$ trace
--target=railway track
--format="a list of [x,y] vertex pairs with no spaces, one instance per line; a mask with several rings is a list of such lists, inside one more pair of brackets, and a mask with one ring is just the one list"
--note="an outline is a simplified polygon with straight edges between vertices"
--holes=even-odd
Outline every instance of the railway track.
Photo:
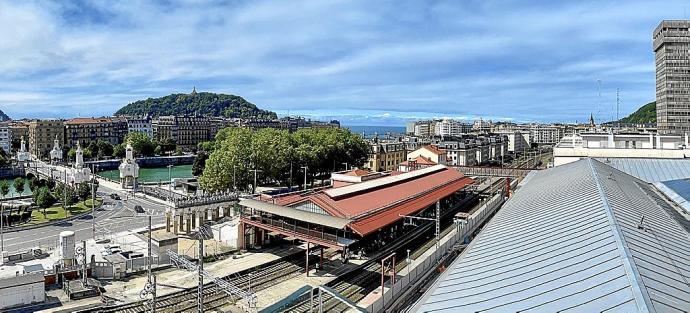
[[[222,278],[241,289],[249,289],[251,273],[251,290],[254,292],[266,289],[291,278],[299,275],[304,272],[305,256],[302,252],[297,254],[278,260],[258,268],[250,269],[226,276]],[[196,312],[197,304],[197,288],[194,287],[157,297],[156,306],[156,312],[165,313],[190,312]],[[232,299],[214,283],[206,283],[204,290],[204,309],[211,310],[227,305]],[[148,311],[144,300],[128,303],[79,311],[85,313],[143,313]],[[317,258],[315,256],[311,256],[310,261]]]
[[[388,248],[380,253],[378,257],[375,257],[354,269],[338,277],[326,285],[336,291],[341,295],[352,302],[357,303],[377,288],[380,288],[381,278],[381,259],[388,256],[392,253],[396,253],[396,260],[403,260],[407,249],[414,250],[423,246],[427,241],[427,235],[433,235],[435,226],[433,222],[427,222],[415,229],[407,235],[401,240],[396,242]],[[351,308],[335,299],[327,293],[322,296],[323,306],[323,312],[346,312]],[[298,313],[302,313],[311,312],[310,308],[311,302],[308,295],[287,310],[285,312]],[[442,229],[452,223],[452,218],[456,210],[449,210],[442,215]],[[478,196],[475,195],[466,199],[456,206],[461,207],[474,203],[478,201]],[[488,189],[493,190],[500,187],[502,181],[497,181]],[[396,272],[399,272],[405,266],[403,262],[396,264]],[[319,298],[315,298],[313,303],[317,303]]]

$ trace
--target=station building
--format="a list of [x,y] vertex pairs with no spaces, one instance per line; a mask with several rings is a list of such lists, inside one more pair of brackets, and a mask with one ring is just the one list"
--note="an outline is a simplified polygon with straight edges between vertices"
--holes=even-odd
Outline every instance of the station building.
[[443,214],[453,212],[464,205],[466,197],[465,188],[475,181],[456,170],[442,165],[437,165],[403,173],[398,172],[376,173],[360,170],[338,173],[333,176],[333,185],[329,187],[273,196],[262,195],[251,199],[240,200],[241,212],[240,240],[243,246],[260,246],[276,236],[289,240],[299,240],[344,253],[355,248],[372,247],[373,243],[382,244],[395,239],[403,230],[403,216],[419,214],[433,216],[437,204]]

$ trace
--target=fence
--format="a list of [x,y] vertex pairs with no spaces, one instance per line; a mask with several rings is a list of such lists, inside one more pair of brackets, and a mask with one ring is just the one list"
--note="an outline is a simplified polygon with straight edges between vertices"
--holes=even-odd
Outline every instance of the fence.
[[508,168],[482,167],[478,166],[454,166],[455,169],[461,172],[466,175],[471,176],[487,176],[510,177],[525,177],[532,169]]
[[417,282],[430,271],[437,267],[444,256],[453,250],[456,244],[465,242],[465,239],[473,233],[479,226],[485,222],[486,218],[490,216],[505,202],[504,193],[499,193],[493,197],[469,217],[466,224],[457,228],[457,232],[448,240],[441,244],[436,245],[436,249],[413,268],[409,265],[404,268],[400,274],[404,275],[397,278],[395,283],[378,299],[366,308],[370,312],[380,312],[384,311],[386,307],[391,305],[396,298],[404,293],[409,287],[413,283]]

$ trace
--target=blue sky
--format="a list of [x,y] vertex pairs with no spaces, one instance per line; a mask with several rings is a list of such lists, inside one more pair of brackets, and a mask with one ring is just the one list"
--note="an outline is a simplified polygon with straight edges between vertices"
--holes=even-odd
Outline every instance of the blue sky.
[[[586,120],[592,111],[598,120],[615,117],[616,89],[620,89],[620,116],[624,116],[655,97],[654,57],[651,48],[652,31],[662,19],[681,19],[690,8],[688,1],[419,1],[84,1],[2,1],[0,9],[0,109],[14,118],[92,116],[109,115],[125,104],[140,99],[196,90],[240,95],[263,108],[283,114],[298,114],[321,119],[336,118],[349,125],[402,125],[407,120],[432,117],[477,118],[548,122]],[[597,80],[601,80],[601,102],[597,94]]]

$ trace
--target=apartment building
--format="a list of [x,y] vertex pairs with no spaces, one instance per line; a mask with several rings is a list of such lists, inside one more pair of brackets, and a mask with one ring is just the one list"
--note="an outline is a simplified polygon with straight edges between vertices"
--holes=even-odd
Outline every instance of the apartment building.
[[11,141],[10,136],[9,123],[5,122],[0,122],[0,149],[4,150],[5,152],[9,154],[11,150]]
[[655,54],[656,72],[656,83],[657,123],[660,134],[676,134],[680,135],[690,132],[690,20],[663,20],[656,28],[653,33],[653,50]]
[[384,171],[392,171],[397,169],[399,164],[406,160],[406,156],[405,143],[397,141],[393,142],[381,142],[375,141],[370,144],[370,150],[369,159],[365,166],[370,169],[381,172]]
[[142,117],[127,117],[126,119],[127,125],[127,129],[128,133],[135,132],[140,132],[146,134],[149,138],[153,138],[152,119],[146,115]]
[[32,155],[41,158],[47,158],[53,147],[53,141],[57,138],[61,146],[64,145],[64,125],[62,120],[52,119],[44,119],[42,120],[32,120],[28,123],[29,151]]
[[114,145],[122,143],[128,131],[127,122],[125,119],[116,117],[102,117],[98,118],[74,118],[64,122],[65,134],[65,143],[69,149],[76,147],[78,143],[83,147],[87,146],[92,142],[100,140],[106,141]]
[[224,125],[221,119],[216,119],[207,117],[193,116],[162,116],[157,118],[153,119],[152,124],[153,135],[154,139],[160,141],[168,139],[174,140],[178,147],[185,149],[194,149],[200,142],[212,140],[219,129]]
[[434,135],[439,136],[458,136],[469,133],[472,129],[472,125],[455,120],[449,119],[444,119],[435,123]]

